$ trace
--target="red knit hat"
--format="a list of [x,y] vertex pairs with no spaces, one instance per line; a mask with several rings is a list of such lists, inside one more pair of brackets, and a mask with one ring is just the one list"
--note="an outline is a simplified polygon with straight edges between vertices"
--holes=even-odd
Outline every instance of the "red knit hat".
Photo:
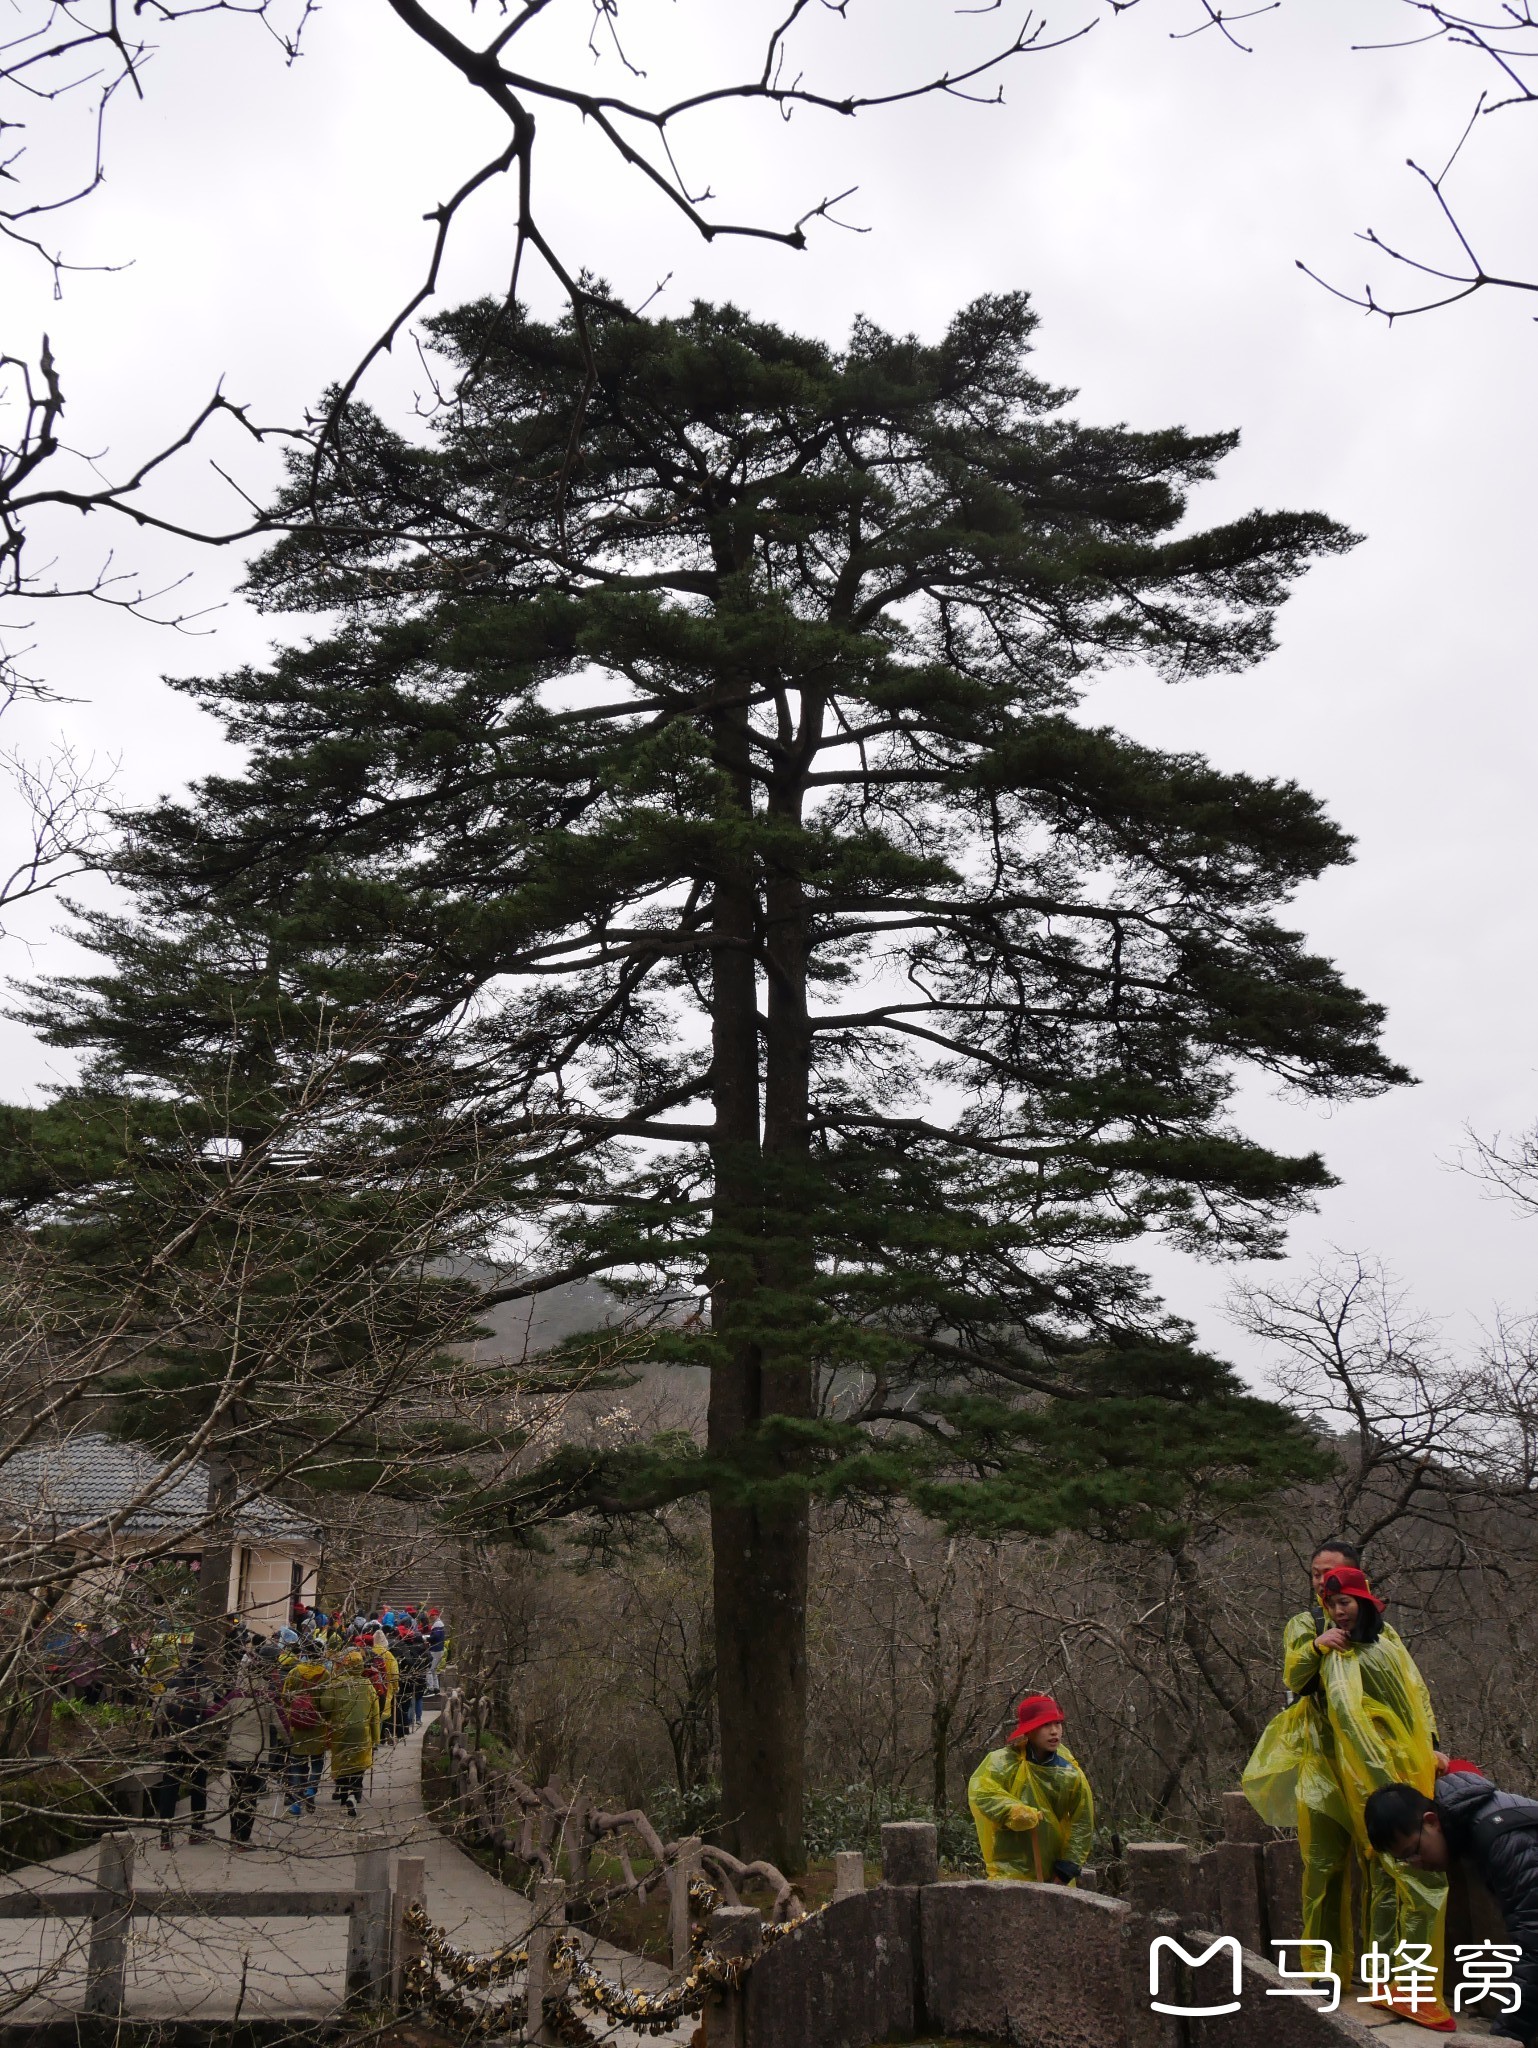
[[1011,1743],[1024,1739],[1044,1726],[1064,1721],[1065,1717],[1057,1702],[1049,1694],[1033,1693],[1025,1696],[1019,1704],[1017,1724],[1007,1740]]
[[1381,1613],[1386,1603],[1372,1591],[1366,1575],[1358,1567],[1342,1566],[1331,1570],[1324,1582],[1323,1591],[1326,1597],[1343,1594],[1371,1604]]

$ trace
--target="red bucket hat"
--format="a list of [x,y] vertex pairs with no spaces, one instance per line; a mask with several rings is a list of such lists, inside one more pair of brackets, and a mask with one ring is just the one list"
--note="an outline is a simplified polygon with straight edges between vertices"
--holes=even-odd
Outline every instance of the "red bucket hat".
[[1373,1592],[1365,1573],[1355,1567],[1343,1566],[1331,1571],[1324,1583],[1323,1591],[1326,1596],[1344,1594],[1373,1605],[1381,1614],[1386,1603]]
[[1023,1739],[1045,1726],[1066,1720],[1056,1700],[1042,1692],[1024,1696],[1019,1705],[1016,1725],[1007,1740],[1012,1743]]

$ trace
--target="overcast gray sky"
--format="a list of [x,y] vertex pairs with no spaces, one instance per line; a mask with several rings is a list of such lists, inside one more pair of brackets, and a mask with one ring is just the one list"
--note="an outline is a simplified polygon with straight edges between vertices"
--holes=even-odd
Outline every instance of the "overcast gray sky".
[[[1002,109],[935,101],[853,122],[730,113],[689,131],[683,167],[738,217],[782,223],[829,193],[859,185],[840,213],[869,233],[818,228],[807,253],[697,241],[575,129],[544,122],[538,178],[548,225],[565,253],[637,300],[666,276],[660,309],[721,296],[836,340],[856,313],[933,336],[957,304],[982,291],[1026,287],[1042,314],[1038,364],[1090,418],[1243,430],[1243,447],[1194,510],[1208,521],[1256,504],[1321,508],[1366,536],[1356,553],[1315,571],[1282,617],[1279,653],[1252,675],[1168,689],[1136,674],[1105,681],[1089,708],[1148,740],[1305,783],[1358,839],[1357,862],[1301,898],[1296,914],[1314,941],[1389,1009],[1388,1044],[1421,1085],[1335,1114],[1248,1094],[1247,1124],[1276,1144],[1322,1148],[1343,1185],[1293,1231],[1294,1266],[1332,1245],[1380,1254],[1465,1338],[1496,1310],[1538,1306],[1533,1232],[1450,1167],[1466,1126],[1511,1132],[1538,1117],[1532,905],[1538,849],[1530,795],[1538,722],[1529,672],[1535,328],[1520,299],[1490,300],[1390,329],[1335,301],[1293,267],[1297,256],[1351,286],[1369,273],[1359,226],[1444,253],[1405,157],[1438,162],[1455,141],[1483,78],[1445,48],[1353,55],[1349,44],[1405,32],[1399,0],[1295,0],[1247,26],[1256,51],[1241,55],[1212,34],[1172,41],[1197,15],[1195,0],[1149,0],[1071,47],[1015,61]],[[413,283],[427,248],[420,217],[472,168],[497,131],[374,0],[347,0],[321,13],[292,72],[250,24],[212,20],[168,33],[145,104],[120,103],[109,139],[110,181],[66,229],[71,255],[133,267],[68,280],[62,300],[11,250],[0,258],[9,347],[48,326],[65,367],[75,445],[130,456],[176,428],[217,377],[261,419],[289,418],[354,357]],[[61,731],[118,768],[125,798],[172,790],[219,758],[218,734],[159,680],[259,658],[276,628],[233,600],[234,558],[66,524],[46,536],[67,572],[115,557],[162,579],[191,576],[173,602],[217,607],[190,638],[86,606],[27,607],[30,668],[75,701],[8,719],[8,744],[39,747]],[[958,17],[934,0],[854,0],[848,24],[816,19],[805,47],[833,88],[904,79],[999,37],[1001,16]],[[774,16],[750,0],[632,0],[620,16],[649,90],[750,65],[748,28]],[[1523,112],[1487,124],[1456,188],[1493,262],[1538,274]],[[504,281],[510,193],[499,190],[466,221],[444,283],[451,299]],[[1219,1313],[1234,1271],[1158,1259],[1160,1284],[1216,1346],[1259,1365]],[[13,977],[71,962],[55,908],[17,918],[1,959]],[[13,1024],[0,1037],[7,1096],[35,1095],[66,1070]],[[406,405],[420,376],[408,349],[369,388],[386,411]],[[201,462],[183,473],[180,499],[214,516],[231,502]],[[271,472],[229,436],[221,450],[252,490]],[[551,49],[586,1],[556,6]],[[1093,14],[1088,1],[1050,18],[1056,33]]]

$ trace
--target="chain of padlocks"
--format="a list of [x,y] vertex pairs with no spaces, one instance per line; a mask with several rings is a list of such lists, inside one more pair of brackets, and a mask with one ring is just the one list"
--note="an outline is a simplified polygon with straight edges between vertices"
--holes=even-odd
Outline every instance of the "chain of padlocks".
[[[1188,1950],[1174,1937],[1162,1934],[1151,1941],[1149,1955],[1150,2010],[1174,2016],[1209,2018],[1240,2011],[1243,1954],[1236,1936],[1220,1936],[1198,1954]],[[1390,1953],[1375,1943],[1359,1957],[1359,1978],[1365,1988],[1353,2002],[1415,2014],[1437,2005],[1437,1974],[1430,1945],[1401,1942]],[[1453,1958],[1460,1968],[1461,1980],[1454,1990],[1452,2009],[1456,2015],[1489,1998],[1505,2017],[1520,2009],[1521,1992],[1513,1973],[1523,1954],[1519,1945],[1488,1940],[1454,1946]],[[1325,2014],[1340,2009],[1343,1983],[1334,1968],[1334,1950],[1328,1941],[1294,1938],[1270,1942],[1278,1954],[1277,1971],[1284,1983],[1267,1989],[1265,1996],[1310,1999]],[[1230,1966],[1231,1994],[1227,2000],[1202,2005],[1173,2003],[1160,1998],[1161,1959],[1167,1954],[1194,1971],[1225,1954]],[[1293,1952],[1297,1952],[1297,1967],[1288,1967]]]
[[[648,2035],[665,2033],[681,2019],[699,2015],[712,1991],[737,1987],[757,1959],[755,1955],[721,1958],[708,1947],[702,1922],[692,1928],[690,1970],[661,1991],[633,1990],[610,1980],[585,1957],[571,1933],[563,1932],[551,1943],[548,1968],[556,1989],[545,2001],[545,2024],[563,2041],[586,2043],[597,2039],[573,2008],[577,2004]],[[473,1954],[450,1941],[416,1903],[405,1913],[405,1925],[421,1942],[421,1953],[408,1964],[402,1982],[407,2005],[427,2011],[469,2036],[485,2037],[509,2032],[526,2024],[526,1995],[521,1990],[499,2000],[471,1999],[466,1991],[482,1991],[528,1970],[529,1948],[505,1946],[484,1955]],[[698,1878],[689,1885],[689,1905],[706,1916],[720,1903],[717,1888]],[[813,1917],[805,1914],[761,1929],[761,1950]]]
[[421,1941],[421,1952],[408,1963],[403,1974],[403,1996],[407,2007],[428,2012],[468,2036],[488,2036],[523,2028],[526,2016],[526,1999],[521,1991],[501,2000],[473,2000],[456,1987],[480,1989],[503,1982],[528,1966],[528,1949],[506,1946],[481,1957],[473,1954],[452,1943],[428,1918],[420,1904],[412,1904],[404,1916],[405,1927]]

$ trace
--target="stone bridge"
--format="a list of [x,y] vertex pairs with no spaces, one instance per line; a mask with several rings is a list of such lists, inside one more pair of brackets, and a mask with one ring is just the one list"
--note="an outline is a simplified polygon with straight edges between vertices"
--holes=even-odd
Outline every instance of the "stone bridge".
[[[1367,2007],[1345,1985],[1339,2012],[1327,2013],[1277,1974],[1269,1943],[1298,1934],[1299,1865],[1296,1840],[1265,1829],[1237,1793],[1228,1802],[1229,1837],[1199,1856],[1180,1844],[1134,1844],[1126,1854],[1126,1898],[1038,1884],[939,1880],[934,1828],[909,1822],[883,1828],[883,1883],[844,1896],[768,1948],[737,1992],[723,1998],[707,2018],[708,2048],[857,2048],[925,2037],[966,2035],[1017,2048],[1367,2048],[1482,2036],[1483,2021],[1441,2037]],[[1502,1934],[1492,1903],[1460,1891],[1449,1911],[1449,1943]],[[757,1914],[740,1909],[716,1915],[711,1930],[719,1945],[757,1949]],[[1153,2010],[1149,1950],[1161,1937],[1159,2004],[1230,2009],[1204,2016]],[[1197,1968],[1169,1944],[1197,1959],[1220,1936],[1227,1944]]]

